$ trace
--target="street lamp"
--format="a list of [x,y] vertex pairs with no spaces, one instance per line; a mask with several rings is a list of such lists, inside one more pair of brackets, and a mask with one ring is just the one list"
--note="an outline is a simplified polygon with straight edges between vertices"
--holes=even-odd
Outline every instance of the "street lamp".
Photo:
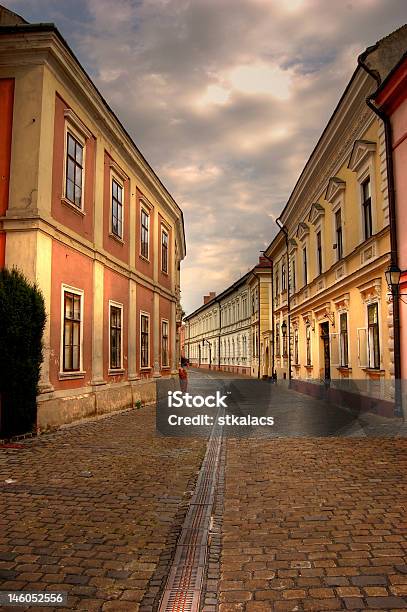
[[391,291],[393,296],[397,294],[399,286],[401,274],[400,268],[393,262],[386,271],[385,275],[388,286]]
[[211,369],[211,355],[212,345],[210,341],[204,338],[202,340],[202,347],[204,347],[205,343],[206,342],[209,346],[209,369]]

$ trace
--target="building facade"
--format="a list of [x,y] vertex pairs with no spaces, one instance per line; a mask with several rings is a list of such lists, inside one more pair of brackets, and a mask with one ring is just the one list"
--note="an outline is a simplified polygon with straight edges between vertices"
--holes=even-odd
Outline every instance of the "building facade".
[[[272,347],[277,377],[304,380],[319,380],[348,379],[378,383],[394,377],[395,365],[392,301],[385,275],[391,259],[389,201],[384,124],[367,105],[366,100],[375,88],[375,78],[359,64],[354,74],[299,178],[279,220],[282,229],[266,250],[266,254],[273,262],[273,333],[263,339]],[[374,68],[377,72],[388,73],[390,64],[405,46],[405,28],[385,39],[384,48],[377,47]],[[270,363],[266,375],[273,375]]]
[[407,206],[407,71],[407,59],[405,55],[400,62],[382,84],[375,96],[375,102],[380,110],[390,122],[392,152],[393,180],[395,199],[395,216],[397,251],[397,259],[395,263],[401,272],[399,289],[400,331],[400,375],[402,380],[407,380],[407,218],[406,214]]
[[152,401],[155,393],[154,378],[174,374],[178,368],[177,326],[180,322],[179,289],[179,268],[186,251],[182,212],[91,81],[55,27],[48,24],[25,24],[3,10],[0,37],[0,118],[2,179],[0,189],[0,266],[18,267],[30,280],[37,283],[44,294],[47,316],[44,338],[44,352],[38,401],[38,426],[43,429],[76,419],[132,406],[137,400]]
[[258,377],[261,371],[260,350],[260,338],[270,323],[268,299],[271,293],[270,263],[261,257],[257,266],[217,296],[214,292],[205,297],[203,305],[185,318],[185,356],[193,367],[218,370]]

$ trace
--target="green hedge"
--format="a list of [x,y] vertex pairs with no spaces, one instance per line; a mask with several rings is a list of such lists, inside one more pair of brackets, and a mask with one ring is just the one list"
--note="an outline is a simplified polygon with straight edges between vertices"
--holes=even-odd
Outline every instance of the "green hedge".
[[36,401],[42,356],[42,339],[46,318],[44,300],[41,292],[36,285],[32,285],[19,271],[3,269],[0,272],[0,398],[1,402],[0,415],[1,436],[8,436],[25,433],[34,430],[36,421]]

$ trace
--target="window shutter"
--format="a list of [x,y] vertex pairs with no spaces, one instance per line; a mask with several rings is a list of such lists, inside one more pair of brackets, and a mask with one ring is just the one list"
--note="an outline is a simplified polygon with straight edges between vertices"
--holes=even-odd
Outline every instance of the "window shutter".
[[366,368],[368,363],[368,351],[367,332],[367,328],[357,328],[358,346],[358,363],[359,367]]
[[339,334],[337,333],[331,333],[330,336],[330,356],[331,366],[339,367]]

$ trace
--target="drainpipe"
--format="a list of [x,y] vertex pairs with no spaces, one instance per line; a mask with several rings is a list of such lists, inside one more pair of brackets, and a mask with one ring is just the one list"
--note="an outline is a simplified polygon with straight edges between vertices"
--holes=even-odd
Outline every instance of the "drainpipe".
[[270,270],[271,276],[271,302],[272,324],[271,336],[272,348],[272,376],[274,375],[275,367],[275,357],[274,334],[274,280],[273,261],[266,253],[265,251],[261,251],[262,255],[270,262],[271,266]]
[[286,226],[281,222],[280,218],[276,219],[276,223],[285,236],[286,247],[287,269],[287,318],[288,326],[287,324],[288,338],[288,378],[290,382],[292,378],[291,365],[291,324],[290,301],[290,276],[289,253],[289,245],[288,230]]
[[258,357],[258,378],[260,378],[261,361],[260,344],[261,320],[260,322],[260,278],[258,274],[252,270],[252,274],[257,278],[258,282],[258,339],[257,343]]
[[219,326],[218,347],[218,371],[222,370],[221,369],[221,360],[220,362],[221,356],[221,331],[222,327],[221,310],[221,305],[219,299],[216,299],[215,302],[218,303],[219,307]]
[[[389,218],[390,229],[391,265],[398,266],[397,231],[396,204],[395,197],[393,159],[392,152],[392,130],[389,116],[381,109],[375,106],[373,99],[376,94],[376,91],[365,100],[368,106],[383,122],[385,133],[386,163],[386,168],[388,184]],[[394,375],[396,382],[396,410],[401,412],[402,408],[401,403],[402,399],[400,391],[401,377],[400,315],[399,312],[399,302],[398,293],[393,294],[393,322],[394,344]],[[358,65],[374,79],[379,87],[381,83],[380,75],[366,65],[365,60],[368,54],[377,48],[377,45],[369,48],[358,57]]]

